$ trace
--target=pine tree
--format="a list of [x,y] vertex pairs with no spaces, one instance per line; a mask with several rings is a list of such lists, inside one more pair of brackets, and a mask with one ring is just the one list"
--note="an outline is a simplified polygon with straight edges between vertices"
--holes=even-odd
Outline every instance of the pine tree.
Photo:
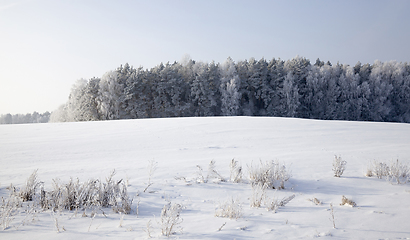
[[291,73],[293,77],[295,85],[297,86],[298,90],[298,95],[300,96],[300,100],[298,106],[297,113],[298,113],[297,117],[308,117],[309,115],[305,101],[306,91],[307,91],[306,80],[308,73],[310,69],[310,62],[308,59],[298,56],[296,56],[296,57],[290,60],[286,61],[285,66],[286,71]]
[[271,88],[268,81],[268,65],[265,59],[262,59],[256,62],[255,60],[249,62],[249,88],[250,96],[254,105],[254,111],[251,115],[266,115],[266,107],[269,103],[271,101],[270,96],[271,98]]
[[283,91],[285,102],[284,108],[285,110],[285,116],[288,117],[296,117],[297,115],[297,110],[300,104],[299,99],[300,98],[297,84],[295,84],[294,76],[293,76],[291,72],[289,72],[285,78],[284,83]]
[[370,104],[370,120],[375,121],[385,121],[387,117],[391,110],[391,105],[389,100],[389,96],[393,88],[389,81],[389,74],[387,70],[383,68],[386,66],[386,69],[388,64],[384,64],[379,61],[376,61],[372,68],[371,73],[369,77],[369,85],[371,93]]
[[124,90],[124,100],[123,104],[128,117],[131,118],[149,118],[149,110],[152,103],[151,97],[151,93],[149,85],[146,81],[147,81],[146,74],[142,67],[141,67],[131,72],[127,78],[127,86]]
[[239,102],[240,96],[239,91],[239,77],[236,71],[234,61],[229,57],[221,66],[221,82],[220,86],[221,98],[221,111],[222,115],[227,116],[234,116],[238,115],[239,111]]
[[359,98],[360,91],[359,84],[359,74],[355,74],[355,69],[349,66],[344,66],[344,70],[339,79],[340,95],[338,100],[337,119],[344,120],[359,120],[362,111],[361,107],[361,101]]
[[194,110],[194,116],[213,116],[215,109],[213,109],[217,104],[215,97],[214,99],[215,90],[211,81],[209,69],[208,64],[199,63],[195,65],[196,69],[196,75],[194,80],[191,85],[191,94],[192,102]]
[[268,65],[268,80],[270,88],[270,92],[269,101],[266,106],[267,116],[285,116],[284,103],[283,87],[285,76],[287,75],[284,68],[284,61],[280,59],[276,60],[277,59],[272,59]]
[[316,66],[312,66],[310,71],[307,77],[307,88],[305,96],[305,100],[306,108],[309,114],[309,118],[318,119],[323,118],[323,114],[325,110],[325,105],[326,103],[324,97],[325,92],[323,78],[322,74],[324,70],[329,68],[322,69],[323,67]]

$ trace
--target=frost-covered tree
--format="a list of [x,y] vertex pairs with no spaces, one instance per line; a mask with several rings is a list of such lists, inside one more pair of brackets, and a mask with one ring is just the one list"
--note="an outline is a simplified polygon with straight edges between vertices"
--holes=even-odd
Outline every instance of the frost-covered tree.
[[268,100],[266,107],[266,111],[268,116],[285,116],[285,108],[284,110],[285,102],[285,97],[283,91],[283,87],[285,76],[287,75],[284,66],[284,61],[280,59],[272,59],[268,65],[268,79],[270,90]]
[[324,94],[325,94],[324,84],[322,74],[321,67],[317,65],[311,67],[311,70],[308,75],[306,80],[307,82],[307,91],[305,95],[305,100],[306,108],[309,114],[309,118],[321,119],[323,115],[326,103]]
[[97,105],[98,89],[99,79],[94,78],[89,81],[82,79],[78,80],[72,87],[67,105],[67,117],[66,121],[94,121],[99,120]]
[[248,80],[249,84],[249,95],[252,100],[254,107],[254,113],[251,115],[266,115],[266,108],[269,104],[271,100],[271,94],[272,90],[269,84],[268,73],[269,75],[268,68],[268,64],[264,58],[258,61],[251,59],[248,70],[249,72],[249,76]]
[[388,71],[382,71],[385,65],[379,61],[376,61],[372,69],[371,73],[369,77],[369,85],[371,93],[370,102],[369,104],[370,108],[369,114],[371,118],[368,120],[377,121],[385,121],[387,117],[391,110],[391,104],[390,106],[389,96],[393,88],[389,81],[389,75]]
[[327,102],[324,106],[324,110],[322,119],[330,120],[336,118],[336,113],[338,102],[337,102],[340,94],[340,90],[338,84],[338,80],[340,76],[341,72],[341,65],[338,64],[334,66],[330,66],[326,64],[321,68],[322,74],[322,82],[324,85],[324,102]]
[[152,84],[153,102],[153,117],[170,117],[187,116],[189,111],[190,105],[188,101],[189,96],[190,92],[190,88],[189,83],[185,81],[183,77],[180,73],[180,65],[177,63],[171,64],[167,63],[165,66],[161,65],[152,72],[151,77]]
[[239,79],[240,82],[239,87],[240,103],[239,110],[240,108],[239,115],[251,115],[251,112],[253,112],[253,104],[250,100],[249,84],[248,82],[249,74],[248,67],[249,69],[249,64],[247,60],[243,60],[245,61],[239,61],[236,65],[236,69]]
[[359,74],[355,74],[354,68],[344,65],[344,70],[339,79],[339,83],[340,93],[338,100],[337,119],[346,120],[360,120],[361,110],[362,105],[361,102],[362,101],[359,97],[360,95],[359,78]]
[[236,71],[235,65],[232,59],[230,57],[220,66],[221,76],[220,90],[221,94],[221,111],[222,115],[227,116],[233,116],[238,115],[239,111],[239,102],[240,98],[239,89],[240,85],[239,77]]
[[297,84],[295,82],[293,74],[290,71],[285,78],[284,80],[283,93],[285,101],[284,104],[284,108],[285,112],[284,113],[286,117],[296,117],[297,115],[297,110],[300,104],[299,99],[300,98]]
[[86,110],[86,94],[87,80],[83,79],[78,79],[76,83],[72,86],[67,104],[67,121],[81,121],[86,120],[84,114]]
[[209,99],[211,104],[211,109],[212,115],[216,116],[220,116],[221,114],[221,95],[220,88],[221,80],[221,76],[219,68],[219,64],[216,64],[213,60],[212,62],[208,64],[207,72],[209,88],[211,92],[208,96]]
[[99,78],[93,78],[88,81],[84,79],[80,79],[75,82],[72,87],[70,93],[67,103],[62,105],[56,110],[52,112],[50,118],[50,122],[61,122],[84,121],[93,121],[100,120],[97,103],[99,83]]
[[51,113],[50,118],[50,122],[64,122],[68,121],[67,110],[67,106],[66,104],[62,104],[55,110]]
[[127,118],[146,118],[150,117],[150,110],[152,107],[152,103],[151,88],[148,82],[147,77],[146,71],[144,71],[142,67],[141,67],[131,72],[127,78],[127,86],[124,90],[124,96],[123,105],[127,114]]
[[315,63],[314,66],[318,67],[322,67],[325,63],[318,58],[317,58]]
[[[191,84],[191,97],[193,112],[194,116],[212,116],[216,114],[216,109],[218,105],[218,98],[217,100],[219,89],[215,87],[219,85],[219,76],[214,76],[219,73],[208,64],[201,63],[197,63],[195,66],[195,78]],[[211,64],[214,65],[214,63]]]
[[394,62],[393,63],[395,67],[391,76],[393,89],[389,97],[390,101],[392,105],[392,109],[389,120],[391,121],[406,122],[410,122],[410,67],[407,62],[406,64]]
[[120,83],[119,74],[115,71],[109,71],[103,75],[99,83],[98,102],[98,111],[100,112],[102,120],[109,120],[120,119],[125,116],[125,112],[122,108],[122,101],[124,90],[124,84]]
[[13,124],[12,119],[13,121],[12,116],[9,112],[8,114],[4,114],[4,115],[2,114],[0,118],[0,124]]
[[165,110],[170,108],[170,102],[166,93],[167,93],[167,83],[164,81],[168,80],[161,77],[161,72],[165,67],[161,62],[161,64],[151,69],[148,76],[151,88],[152,96],[152,102],[151,117],[167,117],[166,113],[165,115]]
[[309,115],[307,107],[305,102],[304,101],[304,95],[305,97],[307,91],[306,80],[311,65],[309,60],[305,58],[298,56],[296,56],[296,57],[292,59],[285,62],[285,68],[287,72],[292,74],[293,78],[293,80],[298,89],[298,91],[300,98],[300,103],[299,101],[297,112],[299,117],[308,117]]
[[[373,80],[376,74],[382,83],[391,85],[391,92],[387,97],[387,101],[383,104],[390,109],[389,110],[388,114],[385,114],[385,121],[403,121],[403,116],[406,116],[406,112],[408,115],[409,103],[410,99],[409,98],[410,93],[409,88],[408,76],[406,70],[406,64],[401,63],[394,61],[384,62],[376,61],[372,68],[372,72],[370,76],[370,80]],[[384,88],[387,86],[381,86]]]

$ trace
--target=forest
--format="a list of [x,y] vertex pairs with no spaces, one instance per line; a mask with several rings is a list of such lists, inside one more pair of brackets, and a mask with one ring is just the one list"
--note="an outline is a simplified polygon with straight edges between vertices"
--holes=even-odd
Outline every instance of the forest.
[[160,64],[150,69],[134,68],[127,63],[112,71],[105,73],[101,78],[83,79],[77,80],[73,86],[67,102],[51,113],[49,122],[113,120],[120,119],[179,117],[208,116],[267,116],[333,120],[394,122],[410,122],[410,64],[395,61],[381,62],[376,60],[372,65],[358,63],[354,66],[338,63],[333,65],[329,62],[324,62],[319,59],[313,64],[306,58],[298,56],[289,60],[273,59],[269,61],[265,59],[257,60],[253,58],[235,63],[230,57],[223,63],[206,63],[190,59],[179,62]]
[[43,113],[39,113],[35,111],[33,113],[21,114],[9,114],[11,113],[6,114],[2,114],[0,117],[0,124],[15,124],[34,123],[45,123],[49,122],[50,116],[50,112],[47,111]]

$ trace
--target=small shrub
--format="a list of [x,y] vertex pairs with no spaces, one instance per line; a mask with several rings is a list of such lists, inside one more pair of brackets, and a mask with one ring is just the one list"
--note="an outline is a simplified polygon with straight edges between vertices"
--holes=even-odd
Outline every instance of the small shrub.
[[398,161],[392,161],[390,165],[388,177],[388,180],[391,182],[395,182],[398,184],[405,183],[409,182],[410,176],[410,167]]
[[148,181],[147,186],[143,191],[143,192],[147,192],[145,191],[153,184],[152,179],[151,181],[153,175],[157,168],[157,162],[155,162],[152,160],[148,162],[150,163],[149,164],[147,168],[148,170],[149,177]]
[[279,206],[284,206],[288,204],[289,202],[295,198],[295,194],[292,195],[288,197],[283,198],[279,203]]
[[233,219],[237,219],[241,217],[242,215],[242,209],[241,204],[240,204],[238,199],[234,200],[233,197],[231,200],[223,203],[219,205],[216,209],[215,216],[220,217],[228,218]]
[[262,202],[265,200],[266,194],[266,190],[267,186],[260,183],[258,183],[252,185],[252,195],[250,199],[250,206],[258,208],[262,206]]
[[230,163],[230,181],[236,183],[240,182],[242,179],[242,168],[243,167],[239,166],[238,162],[233,159],[232,159]]
[[334,204],[330,203],[330,214],[331,216],[330,221],[332,222],[334,230],[335,229],[336,229],[335,221],[335,217],[334,212],[333,205]]
[[355,207],[357,206],[355,202],[347,198],[343,195],[342,198],[342,203],[339,205],[343,205],[341,206],[346,205],[351,207]]
[[114,212],[128,214],[130,214],[132,209],[131,208],[133,199],[130,198],[128,194],[127,187],[124,183],[119,193],[119,196],[121,200],[121,205],[114,206],[113,208]]
[[22,206],[21,199],[22,198],[18,197],[15,191],[15,188],[11,185],[9,188],[10,192],[9,197],[5,199],[6,198],[1,197],[0,208],[0,224],[3,230],[5,230],[9,228],[11,223],[14,219],[13,215],[14,216],[18,213],[18,209]]
[[288,197],[285,197],[281,200],[276,199],[278,198],[272,197],[274,198],[269,198],[266,193],[267,186],[265,185],[261,185],[261,183],[257,183],[259,184],[254,184],[252,187],[252,195],[250,199],[250,203],[251,207],[255,207],[257,208],[262,207],[263,202],[268,211],[272,211],[275,212],[277,211],[279,207],[283,207],[289,203],[295,196],[295,194],[292,195]]
[[365,174],[366,177],[372,177],[373,176],[373,172],[372,171],[369,167],[369,165]]
[[197,165],[196,180],[197,183],[206,183],[206,181],[203,175],[203,170],[201,166],[199,165]]
[[369,177],[375,176],[380,179],[384,178],[388,181],[392,182],[396,182],[398,184],[403,184],[409,182],[410,178],[410,168],[408,165],[404,164],[398,160],[394,161],[391,161],[389,166],[387,163],[374,161],[374,162],[368,165],[366,176]]
[[175,228],[176,230],[177,226],[181,224],[183,220],[180,216],[180,215],[182,211],[182,206],[179,204],[172,204],[170,201],[168,204],[164,206],[161,212],[161,225],[162,235],[169,237],[171,235],[175,233]]
[[146,229],[143,230],[146,232],[147,236],[148,239],[152,238],[151,233],[152,233],[152,229],[151,220],[149,220],[146,225]]
[[316,205],[321,205],[322,203],[319,199],[315,198],[311,198],[313,199],[307,199],[312,202]]
[[19,196],[22,198],[23,202],[30,201],[32,201],[36,192],[37,188],[39,187],[41,183],[40,182],[37,178],[37,171],[39,170],[35,170],[30,176],[27,180],[25,186],[21,188],[20,193],[19,191]]
[[292,195],[288,197],[285,197],[281,200],[280,201],[274,197],[275,198],[270,199],[267,197],[266,196],[265,204],[267,208],[268,211],[273,211],[275,214],[279,207],[283,207],[287,205],[289,202],[295,198],[295,194]]
[[286,181],[288,181],[291,175],[287,170],[285,164],[279,164],[277,161],[265,162],[260,161],[260,166],[248,166],[249,178],[252,184],[260,184],[268,188],[275,189],[284,189],[285,187],[284,185]]
[[119,182],[113,180],[114,175],[116,174],[115,170],[113,170],[108,178],[106,178],[106,183],[104,183],[100,182],[99,194],[97,195],[98,199],[97,201],[100,203],[101,207],[104,207],[117,206],[117,196],[119,195],[120,191],[120,184],[122,181],[122,179],[118,181]]
[[369,175],[373,176],[373,175],[380,179],[387,177],[389,174],[389,167],[386,163],[380,162],[373,161],[372,167],[371,165],[369,170],[367,171],[372,173],[367,175]]
[[213,179],[218,181],[219,182],[225,182],[226,180],[216,171],[215,166],[215,161],[213,160],[209,162],[208,171],[207,180]]
[[280,205],[278,200],[274,198],[270,199],[268,197],[265,201],[265,204],[268,211],[274,211],[272,212],[276,213]]
[[347,162],[345,161],[340,157],[335,156],[335,158],[333,162],[333,166],[334,176],[336,177],[341,177],[346,167]]

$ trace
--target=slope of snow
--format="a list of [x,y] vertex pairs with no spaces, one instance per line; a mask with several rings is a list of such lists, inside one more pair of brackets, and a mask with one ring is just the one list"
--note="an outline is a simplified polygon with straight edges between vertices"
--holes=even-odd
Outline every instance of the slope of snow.
[[[66,182],[71,177],[86,181],[90,179],[105,179],[114,168],[117,172],[115,179],[129,179],[128,191],[133,198],[133,213],[124,216],[121,223],[120,215],[107,210],[107,218],[100,213],[93,219],[68,211],[52,216],[50,211],[40,212],[29,220],[23,210],[13,220],[10,228],[0,232],[0,239],[62,239],[85,238],[140,239],[147,238],[147,223],[151,220],[151,237],[162,239],[159,220],[162,207],[169,201],[183,205],[181,216],[183,220],[178,231],[172,238],[189,239],[287,239],[323,237],[330,238],[361,239],[410,238],[410,184],[392,184],[384,180],[364,177],[369,162],[376,160],[386,162],[397,159],[408,164],[410,159],[410,124],[359,122],[325,121],[282,118],[234,117],[213,117],[209,118],[178,118],[19,125],[0,125],[0,196],[7,197],[10,183],[20,188],[33,171],[38,168],[38,178],[45,183],[46,190],[51,188],[53,178]],[[295,194],[295,198],[291,202],[274,213],[263,208],[250,208],[252,188],[247,179],[247,167],[252,163],[256,164],[260,161],[276,160],[286,164],[292,175],[284,190],[267,190],[267,196],[281,198]],[[244,168],[244,181],[240,183],[223,182],[219,183],[189,183],[175,178],[184,177],[189,180],[196,178],[197,164],[202,167],[206,176],[210,160],[216,161],[216,169],[225,179],[229,177],[229,163],[234,157]],[[233,198],[242,204],[242,218],[236,219],[214,217],[217,205]],[[335,154],[347,161],[347,167],[341,178],[333,177],[332,164]],[[147,192],[142,192],[147,185],[149,160],[157,162],[157,168],[152,177],[153,184]],[[340,206],[342,194],[356,202],[358,207]],[[330,202],[334,207],[336,230],[331,222]],[[65,230],[57,233],[54,221],[55,217]],[[324,203],[318,206],[311,202],[311,198],[317,198]]]

